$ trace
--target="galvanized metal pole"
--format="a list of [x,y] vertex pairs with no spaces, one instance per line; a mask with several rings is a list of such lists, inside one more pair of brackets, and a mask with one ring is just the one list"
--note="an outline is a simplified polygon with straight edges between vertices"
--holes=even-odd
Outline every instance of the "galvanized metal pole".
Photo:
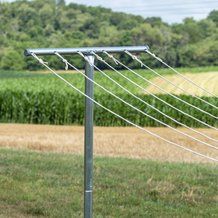
[[[84,157],[85,155],[84,162],[84,218],[92,218],[92,207],[93,202],[92,198],[93,194],[93,103],[90,99],[86,98],[85,101],[85,146]],[[31,56],[32,54],[39,55],[54,55],[58,53],[62,55],[73,54],[78,54],[79,51],[89,59],[86,62],[85,73],[89,78],[93,80],[94,75],[94,68],[91,63],[94,63],[94,57],[92,54],[93,52],[98,53],[108,52],[111,53],[121,53],[126,51],[133,52],[143,52],[148,50],[150,48],[146,45],[142,46],[133,46],[111,47],[105,47],[71,48],[47,48],[27,49],[23,52],[27,56]],[[89,80],[85,78],[85,94],[93,99],[94,93],[94,87],[93,83]]]
[[[85,138],[84,159],[84,217],[87,218],[92,218],[93,210],[93,103],[90,99],[86,98],[85,101]],[[92,55],[88,55],[86,56],[88,60],[87,62],[86,60],[85,73],[88,78],[92,79],[93,81],[94,75],[94,67],[90,64],[94,63],[94,56]],[[94,95],[94,87],[93,83],[89,80],[85,78],[85,94],[93,99]]]

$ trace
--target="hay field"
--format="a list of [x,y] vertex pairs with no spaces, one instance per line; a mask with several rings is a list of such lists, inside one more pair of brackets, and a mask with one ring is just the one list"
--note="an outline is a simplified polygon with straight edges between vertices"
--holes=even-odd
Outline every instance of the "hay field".
[[[155,138],[136,129],[131,127],[95,127],[94,142],[94,154],[98,156],[120,157],[124,157],[146,159],[175,162],[207,162],[207,160],[175,147]],[[46,152],[58,152],[79,154],[83,154],[83,145],[84,141],[83,136],[84,128],[75,126],[62,126],[40,125],[8,124],[0,124],[0,146],[3,147],[28,149]],[[208,155],[218,158],[218,152],[213,149],[209,149],[203,145],[187,138],[182,135],[178,134],[167,128],[146,128],[168,139]],[[201,129],[201,131],[214,138],[218,137],[217,132],[209,129]],[[185,132],[191,134],[188,130],[181,128],[179,129]],[[205,139],[201,136],[198,136],[199,139]],[[193,137],[198,135],[192,133]]]
[[[190,73],[183,74],[187,77],[196,83],[210,92],[215,94],[218,95],[218,72],[208,72],[206,73],[200,73],[196,74]],[[191,82],[186,81],[178,75],[167,75],[165,77],[179,87],[184,89],[191,94],[194,94],[200,96],[208,96],[210,95],[206,93],[202,90],[191,84],[189,83]],[[166,91],[175,94],[185,94],[183,91],[178,88],[175,87],[168,82],[158,77],[153,78],[151,81],[162,88]],[[155,94],[162,94],[163,92],[152,85],[147,86],[147,90]]]

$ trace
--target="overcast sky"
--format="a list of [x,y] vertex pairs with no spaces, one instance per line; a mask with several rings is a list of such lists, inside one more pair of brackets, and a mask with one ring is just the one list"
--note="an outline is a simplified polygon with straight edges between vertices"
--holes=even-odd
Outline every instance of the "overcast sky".
[[205,18],[212,9],[218,9],[218,0],[107,0],[109,1],[101,0],[66,0],[66,2],[73,2],[81,4],[89,5],[94,6],[99,6],[99,5],[104,7],[111,8],[115,11],[121,11],[134,14],[141,15],[144,17],[155,16],[159,16],[165,21],[171,23],[176,22],[180,22],[186,17],[193,17],[197,19]]
[[[64,0],[68,3],[72,2],[80,4],[88,5],[93,6],[101,6],[113,9],[115,11],[120,11],[133,14],[140,15],[144,17],[159,16],[165,21],[169,23],[180,22],[186,17],[193,17],[197,19],[205,18],[211,10],[218,9],[218,0],[106,0],[108,1],[102,0]],[[7,1],[13,1],[9,0]]]

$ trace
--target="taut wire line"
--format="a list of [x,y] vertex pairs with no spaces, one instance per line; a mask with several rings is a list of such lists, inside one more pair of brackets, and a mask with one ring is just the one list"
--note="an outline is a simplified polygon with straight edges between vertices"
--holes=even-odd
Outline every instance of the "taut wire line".
[[160,58],[158,57],[153,53],[147,50],[144,52],[146,52],[153,57],[166,66],[172,70],[181,77],[185,80],[189,82],[195,86],[199,88],[204,91],[210,95],[214,97],[218,97],[212,93],[208,91],[204,88],[200,86],[190,79],[182,74],[178,71],[169,65]]
[[[136,75],[141,78],[141,79],[154,86],[163,92],[180,101],[189,106],[194,108],[199,111],[201,111],[201,112],[210,116],[213,118],[218,119],[217,117],[213,115],[208,112],[201,109],[184,100],[169,92],[164,90],[164,89],[160,87],[154,83],[150,81],[144,77],[137,73],[133,70],[129,68],[129,67],[122,63],[114,57],[114,58],[117,62],[118,63]],[[149,67],[147,68],[153,72],[154,70]],[[103,52],[106,54],[108,54],[108,52]]]
[[97,105],[102,108],[119,118],[131,125],[151,135],[168,143],[172,145],[173,145],[198,156],[200,156],[212,161],[217,162],[218,162],[218,159],[211,157],[208,156],[183,146],[176,143],[168,140],[161,136],[148,130],[143,128],[144,127],[139,126],[125,118],[118,114],[96,101],[92,98],[87,95],[73,85],[68,81],[61,76],[52,69],[41,59],[36,55],[33,53],[30,54],[35,58],[35,59],[39,61],[40,65],[41,64],[54,74],[56,76],[63,81],[72,88],[76,91],[78,92],[85,97],[90,100]]
[[[187,125],[180,122],[164,113],[152,105],[151,105],[131,92],[127,89],[122,86],[121,84],[116,81],[115,81],[110,77],[111,76],[105,75],[106,77],[115,83],[121,88],[125,91],[127,92],[135,98],[137,99],[148,106],[155,110],[164,116],[178,124],[185,127],[190,130],[203,136],[207,138],[216,142],[218,142],[218,140],[215,139],[210,137],[205,134],[198,131],[188,126]],[[140,88],[142,87],[136,83],[132,80],[127,77],[120,72],[108,63],[101,57],[95,53],[93,51],[93,54],[98,60],[103,62],[106,65],[117,73],[122,77],[129,81],[131,83]],[[98,68],[97,70],[99,70]]]
[[[189,93],[188,91],[184,89],[179,86],[178,86],[165,77],[161,75],[161,74],[154,70],[152,72],[156,75],[161,78],[165,81],[166,81],[172,85],[176,88],[188,94],[205,103],[206,104],[207,104],[216,109],[218,109],[218,107],[207,101],[194,94]],[[125,51],[125,53],[129,55],[131,58],[139,63],[140,63],[141,67],[146,67],[146,68],[150,70],[151,69],[153,68],[151,68],[149,69],[150,68],[139,59],[139,58],[128,51]]]
[[[167,124],[152,116],[139,109],[121,98],[112,92],[108,90],[104,87],[102,86],[98,83],[86,76],[85,74],[78,70],[79,73],[81,74],[90,81],[99,87],[103,90],[111,95],[117,99],[135,110],[144,115],[167,127],[175,131],[175,132],[179,133],[196,141],[207,146],[215,149],[218,150],[218,148],[217,147],[205,142],[198,139],[183,132],[179,130],[174,128]],[[81,56],[85,58],[85,60],[89,62],[90,66],[91,65],[105,76],[110,79],[121,88],[125,89],[128,93],[137,98],[137,96],[136,96],[123,87],[121,85],[111,78],[105,73],[98,68],[98,67],[91,63],[90,62],[81,52],[80,54]],[[58,53],[56,52],[55,54],[62,59],[66,63],[74,69],[75,69],[75,66],[70,63],[65,59]]]
[[[210,125],[189,114],[181,110],[165,101],[157,96],[151,92],[150,92],[141,86],[140,85],[137,87],[141,87],[141,89],[153,97],[157,99],[177,111],[180,112],[185,115],[206,126],[212,129],[217,130],[218,130],[217,128]],[[121,65],[125,68],[127,69],[135,75],[147,82],[152,84],[154,83],[152,83],[148,80],[133,70],[128,67],[124,64],[122,63],[113,56],[113,58],[117,61],[117,63]],[[109,58],[110,57],[113,55],[110,54],[110,56],[107,54],[109,54],[108,52],[103,52],[108,55]]]

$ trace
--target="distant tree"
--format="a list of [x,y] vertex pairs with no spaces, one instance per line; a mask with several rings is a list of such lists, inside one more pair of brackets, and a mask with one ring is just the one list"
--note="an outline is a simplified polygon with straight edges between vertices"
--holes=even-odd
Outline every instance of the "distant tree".
[[211,12],[210,13],[208,16],[208,19],[213,20],[211,21],[215,22],[216,25],[218,25],[218,10],[214,10]]
[[216,26],[215,22],[211,21],[213,20],[207,19],[203,19],[205,20],[202,20],[198,22],[199,28],[200,33],[199,34],[202,38],[200,39],[206,39],[204,38],[209,37],[211,36],[215,33],[218,32]]
[[88,37],[93,38],[98,38],[100,31],[100,24],[99,19],[89,19],[91,20],[87,20],[81,28],[80,26],[80,31],[84,32],[86,33]]
[[12,48],[9,48],[3,52],[3,56],[1,60],[1,67],[6,70],[19,70],[23,69],[25,65],[24,58],[20,53]]
[[[89,7],[72,3],[66,4],[64,0],[19,0],[9,3],[0,1],[0,68],[9,69],[36,69],[40,66],[28,58],[24,62],[23,50],[28,47],[64,47],[118,45],[140,45],[147,44],[151,47],[152,51],[156,52],[169,63],[174,66],[192,66],[201,64],[206,65],[218,65],[217,60],[218,28],[218,10],[213,10],[206,19],[196,21],[192,18],[185,19],[182,23],[170,25],[165,23],[158,17],[152,17],[144,19],[143,17],[117,12],[100,7]],[[48,58],[53,66],[57,68],[61,66],[54,58]],[[153,66],[158,67],[158,63],[153,60],[148,59],[147,56],[144,60]],[[131,65],[132,63],[131,59],[126,58],[126,55],[121,55],[122,60]],[[83,66],[83,63],[79,57],[75,62],[79,66]]]
[[160,26],[159,27],[163,25],[167,25],[168,24],[164,23],[160,17],[148,17],[150,18],[146,18],[145,21],[151,25],[152,27],[156,26]]
[[65,0],[55,0],[57,5],[60,6],[64,6],[65,4]]
[[164,40],[164,36],[162,35],[160,30],[158,28],[154,28],[149,24],[146,23],[139,25],[131,30],[131,34],[132,42],[134,45],[144,44],[148,44],[151,46],[158,46],[162,44]]

